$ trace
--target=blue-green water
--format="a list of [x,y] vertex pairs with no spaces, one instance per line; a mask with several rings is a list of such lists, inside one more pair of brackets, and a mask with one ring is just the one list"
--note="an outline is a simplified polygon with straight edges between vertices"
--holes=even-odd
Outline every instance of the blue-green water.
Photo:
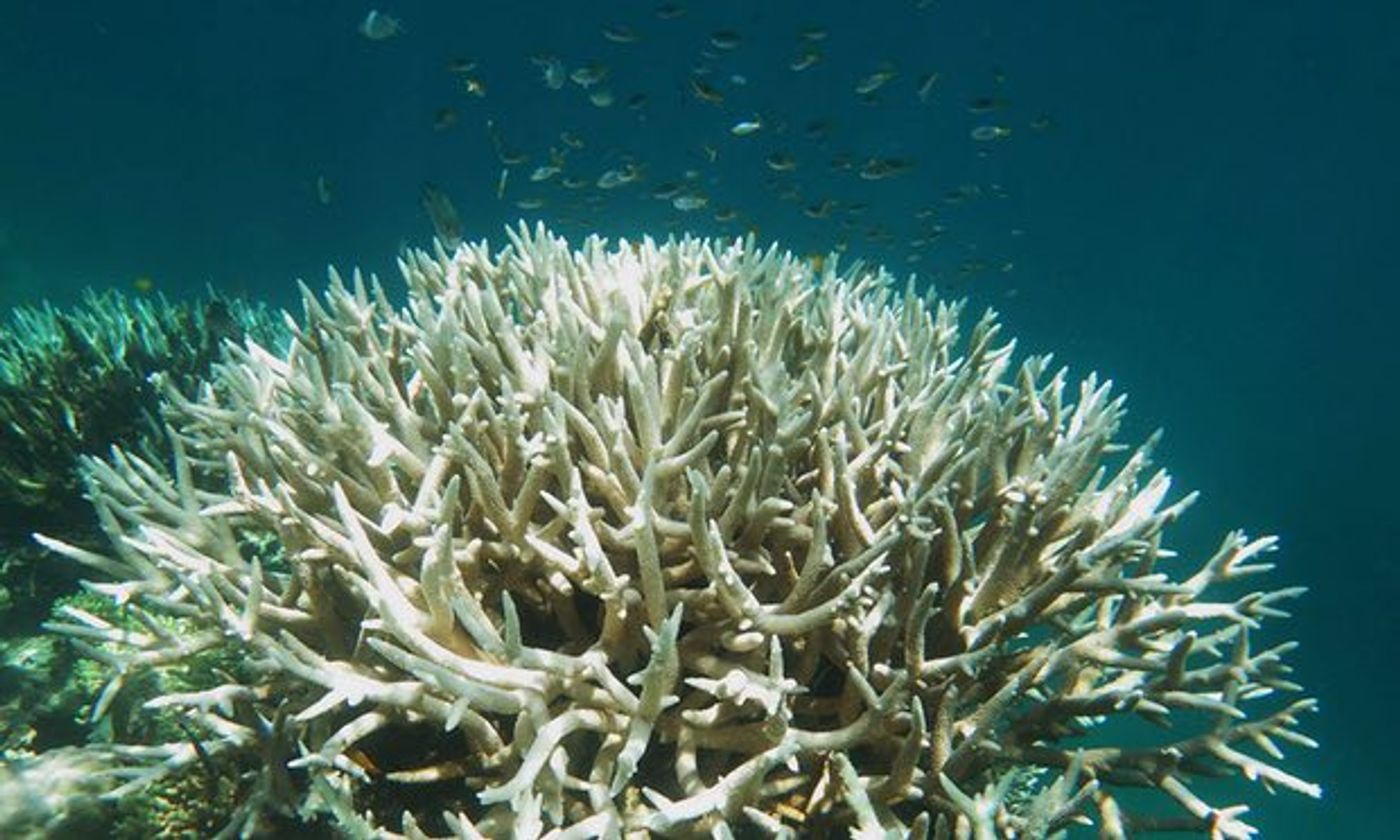
[[[1132,396],[1128,439],[1167,429],[1159,456],[1181,486],[1205,493],[1175,534],[1179,549],[1202,552],[1231,526],[1282,535],[1281,579],[1313,588],[1292,621],[1299,678],[1324,704],[1306,727],[1323,745],[1289,764],[1328,789],[1320,805],[1288,794],[1252,800],[1267,837],[1376,836],[1385,824],[1400,746],[1390,712],[1399,587],[1390,514],[1397,350],[1386,326],[1397,304],[1391,250],[1400,213],[1400,118],[1400,7],[1387,3],[1261,2],[823,2],[687,2],[682,16],[661,20],[653,3],[394,3],[380,8],[403,23],[400,35],[372,41],[357,30],[370,5],[338,2],[14,2],[0,6],[0,305],[74,301],[84,286],[153,287],[177,298],[211,285],[291,306],[297,277],[319,286],[327,261],[389,273],[400,244],[425,244],[434,232],[418,201],[430,181],[456,203],[467,238],[499,237],[503,223],[539,217],[571,236],[754,232],[806,254],[838,247],[1001,311],[1024,352],[1051,350],[1074,371],[1100,370]],[[600,64],[608,76],[596,85],[549,89],[532,57],[556,56],[569,71]],[[652,194],[671,182],[709,203],[686,213]],[[601,174],[629,166],[643,177],[613,190],[598,189]],[[898,161],[909,169],[879,181],[860,177],[870,161]],[[553,148],[565,158],[558,176],[531,182]],[[865,102],[856,89],[894,72]],[[500,153],[519,150],[530,159],[505,167]],[[755,119],[763,127],[739,137],[730,128]],[[606,108],[588,99],[603,87],[615,98]],[[821,58],[801,71],[791,67],[815,50]]]

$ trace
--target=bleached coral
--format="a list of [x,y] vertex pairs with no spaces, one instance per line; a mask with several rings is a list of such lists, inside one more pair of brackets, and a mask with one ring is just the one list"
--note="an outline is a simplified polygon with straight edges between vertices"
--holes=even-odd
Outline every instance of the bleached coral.
[[[1039,355],[1017,363],[990,313],[959,338],[960,306],[897,291],[882,272],[824,269],[740,242],[586,243],[577,253],[545,231],[518,230],[498,255],[482,244],[403,259],[409,302],[397,309],[377,283],[336,277],[322,299],[304,289],[305,314],[285,355],[246,342],[196,396],[168,392],[176,456],[172,470],[125,453],[87,464],[92,494],[113,543],[105,556],[47,541],[105,577],[91,587],[126,605],[136,630],[76,612],[54,625],[115,667],[97,711],[126,680],[213,646],[243,646],[259,662],[258,679],[155,701],[188,709],[203,741],[156,753],[168,768],[228,750],[262,750],[266,772],[238,819],[250,827],[265,808],[327,813],[348,833],[592,836],[850,830],[862,835],[1045,836],[1076,821],[1094,821],[1108,837],[1155,826],[1247,837],[1241,805],[1207,805],[1197,780],[1227,772],[1316,796],[1321,790],[1284,770],[1278,743],[1312,745],[1294,723],[1313,701],[1273,699],[1292,690],[1283,645],[1256,650],[1254,631],[1300,590],[1286,588],[1223,596],[1221,584],[1263,573],[1274,541],[1229,534],[1214,557],[1188,564],[1164,547],[1164,530],[1193,499],[1170,500],[1167,474],[1148,471],[1149,444],[1120,458],[1113,439],[1124,405],[1092,376],[1075,389]],[[1120,786],[1156,789],[1180,806],[1176,821],[1134,815],[1113,792]],[[1102,734],[1104,721],[1128,717],[1177,726],[1125,746]],[[421,784],[410,808],[394,795]]]

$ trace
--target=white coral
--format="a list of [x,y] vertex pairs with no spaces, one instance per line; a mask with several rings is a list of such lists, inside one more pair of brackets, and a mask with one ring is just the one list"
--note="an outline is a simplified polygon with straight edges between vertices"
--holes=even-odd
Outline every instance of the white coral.
[[[1183,826],[1241,834],[1235,810],[1211,810],[1187,786],[1208,765],[1317,796],[1319,789],[1279,769],[1276,742],[1311,743],[1293,727],[1306,699],[1249,721],[1250,709],[1275,689],[1293,690],[1278,649],[1253,651],[1249,634],[1297,589],[1213,601],[1214,583],[1264,570],[1247,560],[1273,545],[1233,534],[1197,572],[1184,574],[1163,545],[1163,530],[1192,500],[1168,503],[1165,473],[1143,479],[1150,444],[1107,472],[1123,402],[1091,376],[1067,405],[1064,375],[1036,356],[1015,367],[990,313],[959,341],[959,306],[894,291],[884,273],[828,268],[816,277],[805,262],[743,242],[587,243],[577,252],[542,230],[520,229],[496,256],[483,244],[403,258],[408,304],[396,309],[376,282],[336,276],[323,299],[304,292],[305,315],[284,358],[247,344],[197,396],[168,395],[178,460],[169,471],[126,453],[88,465],[93,495],[114,544],[110,558],[51,543],[116,582],[103,584],[149,632],[73,620],[57,628],[99,643],[118,675],[174,661],[212,637],[161,635],[155,615],[172,612],[259,656],[259,683],[237,692],[171,698],[225,745],[298,744],[313,783],[303,803],[360,828],[374,818],[416,835],[426,820],[464,836],[572,827],[574,835],[714,829],[747,823],[771,833],[842,824],[862,832],[1047,833],[1093,817],[1109,835],[1150,824],[1121,812],[1113,785],[1155,786],[1182,805]],[[1093,739],[1098,721],[1131,712],[1164,723],[1181,710],[1206,713],[1208,728],[1128,750]],[[354,798],[372,785],[456,779],[462,783],[435,813],[365,815]],[[382,738],[424,721],[454,734],[452,753],[410,764]],[[1028,767],[1064,771],[1058,782],[1018,798],[1005,793]],[[282,556],[255,556],[241,536],[275,534]],[[1257,743],[1268,761],[1239,751]]]

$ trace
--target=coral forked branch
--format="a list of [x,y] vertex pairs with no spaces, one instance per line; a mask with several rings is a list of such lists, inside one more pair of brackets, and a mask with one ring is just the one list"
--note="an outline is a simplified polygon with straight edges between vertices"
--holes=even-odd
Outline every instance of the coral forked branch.
[[[131,627],[76,613],[57,626],[113,667],[113,688],[209,644],[245,648],[257,667],[206,692],[157,699],[190,710],[208,751],[281,747],[284,781],[259,785],[243,820],[271,807],[325,813],[347,830],[521,837],[567,829],[567,836],[744,831],[786,836],[827,830],[965,837],[1044,836],[1080,821],[1111,837],[1162,826],[1246,838],[1243,805],[1207,803],[1201,779],[1229,773],[1317,797],[1321,790],[1284,769],[1281,745],[1315,746],[1296,726],[1313,701],[1274,699],[1293,691],[1283,645],[1258,649],[1259,628],[1302,590],[1222,586],[1266,572],[1273,541],[1228,534],[1216,555],[1193,565],[1165,548],[1166,530],[1195,497],[1170,500],[1167,473],[1149,471],[1151,443],[1117,457],[1123,400],[1091,376],[1075,388],[1040,355],[1017,362],[990,313],[960,337],[961,306],[897,291],[882,272],[812,268],[779,251],[694,240],[570,248],[543,230],[519,229],[498,255],[481,244],[403,258],[409,302],[396,309],[377,283],[335,275],[323,298],[304,290],[305,312],[284,355],[246,341],[196,395],[166,389],[174,457],[169,469],[126,452],[87,465],[91,492],[113,545],[107,556],[48,542],[94,570],[94,588],[124,605]],[[1153,788],[1179,810],[1171,822],[1134,813],[1115,791]],[[1105,720],[1132,717],[1163,727],[1128,748],[1103,734]],[[386,791],[419,784],[435,806],[389,809]]]

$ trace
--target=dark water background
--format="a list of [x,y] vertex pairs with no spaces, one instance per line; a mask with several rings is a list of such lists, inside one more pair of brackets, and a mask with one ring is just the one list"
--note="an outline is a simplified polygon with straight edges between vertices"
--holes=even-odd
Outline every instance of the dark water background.
[[[384,6],[407,30],[389,41],[368,41],[355,29],[370,5],[340,2],[9,2],[0,5],[0,306],[73,301],[84,285],[130,287],[140,277],[174,298],[212,286],[293,306],[296,277],[320,286],[326,262],[362,266],[393,282],[392,258],[401,244],[426,245],[433,232],[417,202],[421,183],[431,180],[457,203],[468,238],[500,241],[503,223],[541,218],[568,234],[739,233],[750,228],[803,254],[837,245],[1000,312],[1023,351],[1052,351],[1077,374],[1096,369],[1131,395],[1128,441],[1165,427],[1159,461],[1204,498],[1175,531],[1175,545],[1194,560],[1231,527],[1282,535],[1278,582],[1311,586],[1290,624],[1300,679],[1323,703],[1306,728],[1323,742],[1320,751],[1291,754],[1289,768],[1326,786],[1323,802],[1248,792],[1266,837],[1386,837],[1397,784],[1397,658],[1396,481],[1396,240],[1400,238],[1400,4],[1307,0],[1271,2],[971,2],[690,2],[679,19],[657,20],[654,3],[401,2]],[[527,183],[563,128],[585,139],[566,169],[592,178],[630,159],[645,167],[646,181],[610,193]],[[596,109],[575,84],[548,91],[528,58],[541,53],[607,64],[617,104]],[[910,173],[874,183],[827,167],[839,153],[913,160]],[[648,193],[692,168],[712,205],[684,215]],[[532,160],[514,168],[504,201],[495,197],[500,165],[484,125],[488,118]],[[809,220],[799,210],[823,199],[870,204],[861,216]],[[852,88],[885,61],[900,72],[866,105]],[[487,96],[472,97],[446,65],[455,57],[474,59]],[[727,95],[722,107],[698,101],[687,88],[698,65]],[[703,57],[710,33],[728,28],[743,38],[737,49]],[[628,24],[642,40],[619,46],[599,34],[610,23]],[[823,50],[823,62],[798,74],[787,66],[806,47]],[[979,144],[968,133],[979,124],[1010,128],[1010,136]],[[799,169],[772,175],[763,157],[790,153]],[[759,114],[765,129],[740,139],[728,127]],[[821,117],[832,125],[824,144],[805,137],[806,124]],[[940,72],[927,103],[915,96],[921,75]],[[825,27],[825,42],[803,43],[799,28]],[[316,201],[318,175],[334,185],[330,204]],[[435,131],[434,114],[453,107],[456,123]],[[930,246],[909,245],[936,224],[944,231]],[[512,202],[534,195],[548,203],[526,212]],[[979,97],[998,105],[983,115],[968,108]],[[729,224],[712,220],[719,207],[737,211]],[[632,93],[647,94],[641,110],[625,106]],[[800,201],[776,195],[796,185]]]

